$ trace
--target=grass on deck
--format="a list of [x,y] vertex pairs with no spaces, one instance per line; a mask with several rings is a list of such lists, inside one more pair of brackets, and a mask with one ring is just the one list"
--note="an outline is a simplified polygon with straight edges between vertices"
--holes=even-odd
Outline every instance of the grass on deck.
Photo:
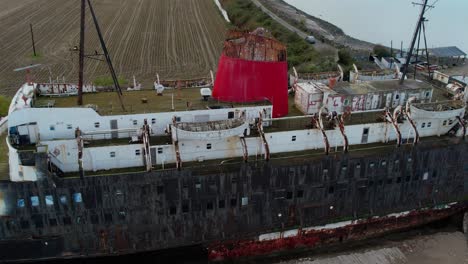
[[[113,92],[108,92],[90,93],[84,94],[83,99],[84,105],[92,104],[98,106],[98,112],[102,115],[113,115],[143,113],[172,112],[172,94],[174,97],[174,111],[200,110],[215,106],[231,107],[250,106],[258,106],[268,104],[268,102],[242,103],[225,103],[212,99],[206,101],[202,100],[199,88],[187,88],[179,90],[165,90],[162,96],[158,96],[154,90],[147,90],[123,92],[123,101],[127,112],[122,110],[117,93]],[[48,101],[55,101],[55,107],[76,107],[77,96],[68,96],[66,97],[37,97],[35,104],[36,106],[43,105],[47,105]],[[147,103],[142,103],[143,99],[146,99]],[[187,107],[188,104],[192,104],[190,108]]]
[[0,181],[9,179],[9,173],[8,154],[8,149],[6,141],[7,134],[5,131],[0,137]]

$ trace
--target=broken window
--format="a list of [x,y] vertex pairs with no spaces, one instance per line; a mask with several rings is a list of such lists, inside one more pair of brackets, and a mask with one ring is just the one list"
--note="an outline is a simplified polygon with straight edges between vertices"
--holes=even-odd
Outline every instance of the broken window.
[[81,193],[74,193],[73,196],[73,201],[76,203],[81,203],[82,201],[82,197]]
[[54,204],[53,196],[51,195],[46,195],[45,198],[45,202],[47,206],[53,206]]
[[35,207],[39,206],[40,202],[39,204],[39,197],[37,196],[33,196],[29,199],[31,199],[31,204],[34,208]]

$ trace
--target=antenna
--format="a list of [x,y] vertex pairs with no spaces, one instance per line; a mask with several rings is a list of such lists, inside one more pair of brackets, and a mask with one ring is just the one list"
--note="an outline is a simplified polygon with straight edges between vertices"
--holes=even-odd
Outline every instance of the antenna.
[[[400,85],[403,85],[405,78],[407,74],[411,58],[412,58],[413,54],[413,50],[415,46],[417,38],[418,39],[420,40],[420,37],[422,26],[426,20],[424,16],[428,9],[433,8],[434,8],[434,5],[428,5],[428,0],[421,0],[424,2],[422,3],[417,3],[413,2],[414,5],[418,5],[422,6],[421,12],[417,24],[409,50],[407,56],[402,76],[400,81]],[[426,53],[427,51],[427,46],[426,48]],[[418,47],[419,49],[419,45],[418,43]]]

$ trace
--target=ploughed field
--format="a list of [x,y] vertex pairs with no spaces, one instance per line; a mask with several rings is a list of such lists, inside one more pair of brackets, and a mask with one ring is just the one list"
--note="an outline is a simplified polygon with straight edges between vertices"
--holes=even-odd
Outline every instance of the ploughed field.
[[[209,76],[209,70],[216,70],[218,59],[222,49],[226,30],[226,24],[213,0],[93,0],[93,6],[96,13],[117,74],[130,82],[134,74],[144,88],[151,88],[157,72],[162,79],[185,79]],[[70,50],[75,46],[79,46],[80,0],[0,0],[0,94],[11,96],[25,80],[25,72],[13,72],[13,69],[34,64],[42,64],[43,66],[32,70],[33,80],[39,82],[47,82],[51,74],[53,79],[65,80],[69,82],[76,82],[78,74],[78,53]],[[105,62],[85,58],[85,82],[89,83],[100,77],[110,76]],[[86,14],[86,54],[94,54],[96,49],[101,54],[99,40],[88,8]],[[33,56],[29,23],[33,24],[37,55]],[[125,89],[129,85],[121,85]]]

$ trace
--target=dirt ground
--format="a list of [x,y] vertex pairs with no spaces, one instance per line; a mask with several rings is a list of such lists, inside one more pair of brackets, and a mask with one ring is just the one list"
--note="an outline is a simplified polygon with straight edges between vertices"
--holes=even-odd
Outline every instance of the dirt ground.
[[[213,0],[94,0],[94,8],[117,74],[131,81],[134,75],[144,88],[151,88],[157,72],[162,79],[195,78],[209,76],[209,70],[215,70],[223,45],[227,26]],[[72,51],[75,46],[79,46],[80,1],[74,0],[0,0],[0,94],[11,96],[25,80],[25,72],[14,72],[13,69],[34,64],[43,64],[31,72],[36,81],[41,82],[48,81],[50,76],[55,79],[77,82],[78,52]],[[86,12],[86,54],[102,53],[89,10]],[[92,82],[96,77],[109,76],[106,62],[88,59],[85,62],[85,82]],[[30,25],[32,23],[38,56],[34,57],[31,42]]]
[[377,246],[345,253],[332,256],[324,256],[313,259],[309,258],[284,262],[279,262],[282,264],[439,264],[443,263],[452,264],[468,264],[468,249],[467,236],[460,232],[441,232],[436,234],[422,235],[404,240],[392,241],[387,241],[382,245]]

